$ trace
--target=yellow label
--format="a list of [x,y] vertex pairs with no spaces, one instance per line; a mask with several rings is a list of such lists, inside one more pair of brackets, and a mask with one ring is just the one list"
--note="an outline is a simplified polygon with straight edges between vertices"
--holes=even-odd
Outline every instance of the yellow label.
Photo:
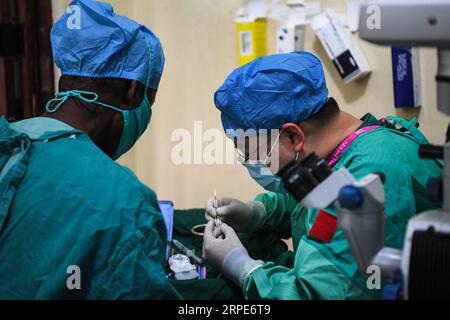
[[250,22],[237,22],[237,37],[239,57],[239,65],[241,66],[259,57],[267,55],[267,21],[264,17]]

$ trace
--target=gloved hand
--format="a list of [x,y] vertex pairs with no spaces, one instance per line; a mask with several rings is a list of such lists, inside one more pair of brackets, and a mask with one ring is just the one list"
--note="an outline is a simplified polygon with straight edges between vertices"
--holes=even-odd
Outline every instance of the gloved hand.
[[214,221],[210,221],[207,225],[204,232],[203,252],[203,256],[215,269],[220,270],[221,273],[242,288],[245,277],[258,268],[263,265],[263,261],[256,261],[249,256],[247,251],[244,247],[233,229],[224,223],[222,223],[218,229],[214,225]]
[[216,215],[225,223],[232,227],[237,232],[253,232],[259,230],[264,224],[266,217],[266,211],[264,205],[258,201],[251,201],[244,203],[236,199],[225,197],[217,197],[218,206],[217,213],[214,207],[214,198],[209,199],[206,204],[205,218],[209,221],[215,219]]

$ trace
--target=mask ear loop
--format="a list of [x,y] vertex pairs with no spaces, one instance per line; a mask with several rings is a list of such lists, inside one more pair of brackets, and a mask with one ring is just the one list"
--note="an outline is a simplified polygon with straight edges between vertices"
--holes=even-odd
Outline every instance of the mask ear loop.
[[[275,148],[275,147],[279,141],[282,131],[280,131],[276,140],[268,155],[265,160],[264,163],[267,164],[268,160],[272,153]],[[299,152],[296,153],[295,161],[298,161],[299,159]]]
[[268,160],[272,154],[275,148],[279,141],[282,131],[280,129],[280,132],[277,137],[277,139],[276,139],[274,144],[271,149],[266,158],[264,161],[265,164],[267,164]]
[[146,84],[145,87],[144,98],[144,102],[146,98],[148,101],[148,91],[150,84],[151,75],[152,57],[151,47],[147,38],[146,37],[146,41],[149,51],[149,56],[148,69],[149,67]]

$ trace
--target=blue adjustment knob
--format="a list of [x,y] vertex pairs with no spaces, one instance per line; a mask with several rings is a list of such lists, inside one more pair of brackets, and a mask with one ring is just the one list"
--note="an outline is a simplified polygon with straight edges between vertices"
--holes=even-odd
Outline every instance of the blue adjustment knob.
[[338,196],[338,200],[341,206],[346,209],[352,210],[357,209],[362,205],[364,198],[362,192],[356,187],[352,185],[347,185],[340,189]]

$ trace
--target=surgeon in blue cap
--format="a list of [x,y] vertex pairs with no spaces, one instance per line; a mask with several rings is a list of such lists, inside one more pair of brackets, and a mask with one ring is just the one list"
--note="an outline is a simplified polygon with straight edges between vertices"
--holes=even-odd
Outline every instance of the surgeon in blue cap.
[[[424,191],[428,179],[442,174],[441,163],[433,159],[419,159],[418,154],[419,145],[429,142],[418,129],[416,122],[394,117],[378,120],[371,113],[359,119],[341,110],[335,100],[329,97],[322,65],[318,58],[308,52],[296,52],[288,54],[273,55],[260,58],[234,71],[214,95],[215,105],[221,112],[222,123],[228,137],[234,140],[241,161],[253,179],[268,191],[245,203],[229,197],[218,197],[218,209],[211,198],[206,205],[206,217],[209,221],[204,234],[204,257],[226,276],[240,286],[248,299],[370,299],[381,297],[381,288],[372,289],[367,284],[367,274],[359,273],[343,231],[338,228],[335,210],[320,210],[303,207],[285,189],[276,172],[294,159],[301,160],[313,153],[326,160],[334,171],[345,167],[358,179],[376,171],[385,174],[386,208],[385,244],[389,247],[402,249],[407,221],[415,214],[439,206],[427,200]],[[276,232],[284,239],[292,238],[294,249],[291,259],[285,257],[278,262],[262,261],[250,256],[235,232],[253,233]],[[213,221],[218,217],[223,224]]]
[[152,114],[152,107],[164,66],[164,56],[160,41],[149,29],[126,17],[115,14],[110,4],[88,0],[76,0],[71,3],[71,7],[55,24],[51,32],[54,59],[62,74],[57,95],[46,105],[46,111],[41,117],[17,122],[8,122],[4,117],[0,118],[0,194],[1,198],[0,229],[0,299],[171,299],[180,297],[168,281],[164,267],[166,240],[166,230],[155,192],[144,185],[128,170],[114,161],[131,148],[147,128]]

